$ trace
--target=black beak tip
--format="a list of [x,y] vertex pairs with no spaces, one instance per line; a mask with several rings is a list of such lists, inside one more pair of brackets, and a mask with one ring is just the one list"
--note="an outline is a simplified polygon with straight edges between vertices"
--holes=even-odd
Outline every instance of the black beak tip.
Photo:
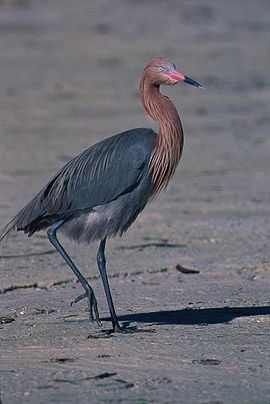
[[194,86],[201,89],[204,89],[204,87],[196,81],[186,76],[185,77],[184,82],[186,83]]

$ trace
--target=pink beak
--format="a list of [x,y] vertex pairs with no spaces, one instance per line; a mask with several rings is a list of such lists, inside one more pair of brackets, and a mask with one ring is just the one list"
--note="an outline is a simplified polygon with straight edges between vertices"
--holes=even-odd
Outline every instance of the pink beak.
[[202,88],[202,87],[199,83],[192,79],[186,76],[182,73],[176,70],[173,70],[168,73],[169,77],[170,77],[175,80],[179,81],[183,81],[194,86],[199,87],[197,88]]
[[176,70],[171,70],[173,71],[170,71],[168,75],[173,79],[179,81],[184,81],[185,77],[184,74]]

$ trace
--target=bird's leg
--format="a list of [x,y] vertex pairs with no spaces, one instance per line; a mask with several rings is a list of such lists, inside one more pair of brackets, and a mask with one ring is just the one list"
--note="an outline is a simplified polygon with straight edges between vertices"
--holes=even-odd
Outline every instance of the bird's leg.
[[102,239],[104,240],[101,240],[97,255],[97,262],[99,270],[102,280],[107,300],[111,317],[111,319],[113,327],[113,331],[121,331],[121,327],[120,327],[114,307],[108,280],[106,269],[106,261],[104,252],[105,250],[106,238]]
[[61,255],[72,270],[82,285],[85,290],[85,293],[81,295],[72,301],[71,304],[76,303],[84,298],[88,298],[89,308],[89,314],[91,321],[94,321],[94,313],[97,324],[101,326],[98,309],[97,306],[97,302],[93,290],[87,281],[83,276],[65,250],[60,243],[57,238],[56,233],[58,229],[65,221],[62,220],[55,223],[49,228],[47,232],[49,240],[56,249]]

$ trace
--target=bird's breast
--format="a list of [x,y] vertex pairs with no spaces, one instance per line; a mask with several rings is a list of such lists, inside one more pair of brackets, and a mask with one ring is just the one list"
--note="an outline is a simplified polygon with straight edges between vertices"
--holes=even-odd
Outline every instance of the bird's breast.
[[122,235],[130,226],[134,222],[138,215],[143,209],[149,199],[151,191],[151,185],[150,178],[145,177],[137,187],[130,192],[120,196],[114,200],[104,204],[93,207],[89,212],[81,214],[62,225],[61,231],[70,238],[78,242],[90,243],[96,240],[101,240],[107,237],[113,237],[117,235]]

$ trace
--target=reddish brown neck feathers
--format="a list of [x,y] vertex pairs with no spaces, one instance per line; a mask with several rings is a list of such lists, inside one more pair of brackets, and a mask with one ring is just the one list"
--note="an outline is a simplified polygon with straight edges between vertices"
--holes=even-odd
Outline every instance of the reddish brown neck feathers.
[[146,114],[159,123],[159,130],[155,147],[151,155],[149,167],[152,178],[152,186],[151,197],[153,197],[159,192],[166,188],[174,173],[180,160],[182,152],[184,140],[183,131],[179,115],[174,105],[170,99],[160,93],[159,86],[154,84],[147,74],[144,73],[140,83],[140,90],[141,98]]

